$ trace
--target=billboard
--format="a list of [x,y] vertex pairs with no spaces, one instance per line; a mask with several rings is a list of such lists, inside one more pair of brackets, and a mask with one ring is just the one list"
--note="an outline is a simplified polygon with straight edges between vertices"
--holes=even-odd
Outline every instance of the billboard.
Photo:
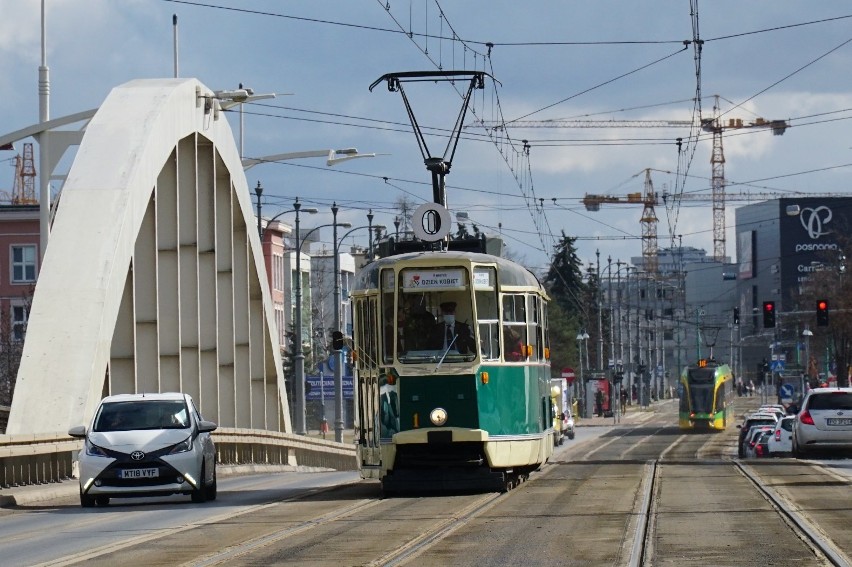
[[[306,400],[311,401],[332,400],[334,397],[334,375],[324,375],[306,376],[306,380],[310,387],[310,391],[306,393]],[[354,383],[353,376],[342,376],[343,394],[344,400],[352,400],[354,397]]]

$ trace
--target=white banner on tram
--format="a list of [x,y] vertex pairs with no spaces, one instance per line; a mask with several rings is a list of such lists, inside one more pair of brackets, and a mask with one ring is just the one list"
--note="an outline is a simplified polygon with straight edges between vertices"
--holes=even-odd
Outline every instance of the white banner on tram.
[[452,269],[450,270],[405,270],[403,273],[403,289],[407,291],[415,290],[434,289],[464,289],[466,284],[463,270],[459,269]]

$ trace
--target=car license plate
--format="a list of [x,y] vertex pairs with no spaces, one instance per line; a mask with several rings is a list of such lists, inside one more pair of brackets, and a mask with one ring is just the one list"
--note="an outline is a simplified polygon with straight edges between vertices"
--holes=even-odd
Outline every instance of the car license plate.
[[119,478],[124,479],[151,478],[155,478],[159,476],[159,472],[158,468],[146,468],[142,469],[123,469],[119,471]]
[[852,425],[852,418],[826,418],[826,425],[842,426],[847,425]]

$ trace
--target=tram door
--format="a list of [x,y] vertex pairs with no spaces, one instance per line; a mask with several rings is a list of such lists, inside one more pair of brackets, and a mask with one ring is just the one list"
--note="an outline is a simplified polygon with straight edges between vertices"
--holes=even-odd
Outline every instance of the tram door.
[[362,478],[380,478],[381,465],[378,376],[379,372],[379,339],[377,329],[382,328],[377,323],[377,297],[372,296],[355,299],[353,308],[355,319],[358,375],[356,381],[358,432],[358,451]]

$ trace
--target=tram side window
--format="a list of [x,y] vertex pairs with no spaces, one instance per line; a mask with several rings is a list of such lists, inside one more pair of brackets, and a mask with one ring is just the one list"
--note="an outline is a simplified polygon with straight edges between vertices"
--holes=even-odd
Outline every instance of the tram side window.
[[716,392],[715,407],[716,411],[724,411],[726,404],[726,390],[729,384],[729,381],[723,381],[719,386]]
[[386,363],[391,363],[393,359],[393,352],[395,335],[393,310],[394,312],[394,301],[393,270],[383,270],[380,278],[383,283],[381,298],[381,307],[382,319],[381,323],[383,331],[382,338],[382,360]]
[[480,352],[483,360],[498,360],[500,355],[499,338],[499,310],[497,300],[496,290],[493,289],[489,290],[476,290],[475,296],[480,344]]
[[365,299],[357,299],[354,306],[355,324],[357,343],[361,352],[358,353],[357,364],[359,370],[364,370],[366,366],[368,357],[366,355],[368,347],[366,328],[366,320],[365,315],[368,303]]
[[375,321],[376,298],[372,298],[365,300],[360,300],[355,312],[357,318],[359,342],[361,346],[358,353],[357,362],[358,367],[362,370],[376,368],[378,360],[378,350],[377,339],[374,329],[376,328]]
[[530,315],[528,329],[528,339],[531,347],[529,355],[530,360],[538,360],[542,358],[540,350],[542,341],[541,341],[540,308],[540,302],[538,296],[527,296],[528,311]]
[[392,299],[390,304],[383,302],[381,326],[383,330],[383,342],[382,346],[383,360],[386,364],[392,362],[393,358],[393,348],[397,331],[394,326],[394,311]]
[[506,361],[522,361],[526,359],[527,330],[525,298],[524,294],[505,294],[503,298],[502,314],[503,318],[503,353]]
[[375,297],[370,298],[367,308],[365,332],[367,336],[367,343],[369,347],[369,359],[366,363],[367,368],[376,368],[378,365],[378,359],[379,351],[376,315],[377,311],[377,301]]

